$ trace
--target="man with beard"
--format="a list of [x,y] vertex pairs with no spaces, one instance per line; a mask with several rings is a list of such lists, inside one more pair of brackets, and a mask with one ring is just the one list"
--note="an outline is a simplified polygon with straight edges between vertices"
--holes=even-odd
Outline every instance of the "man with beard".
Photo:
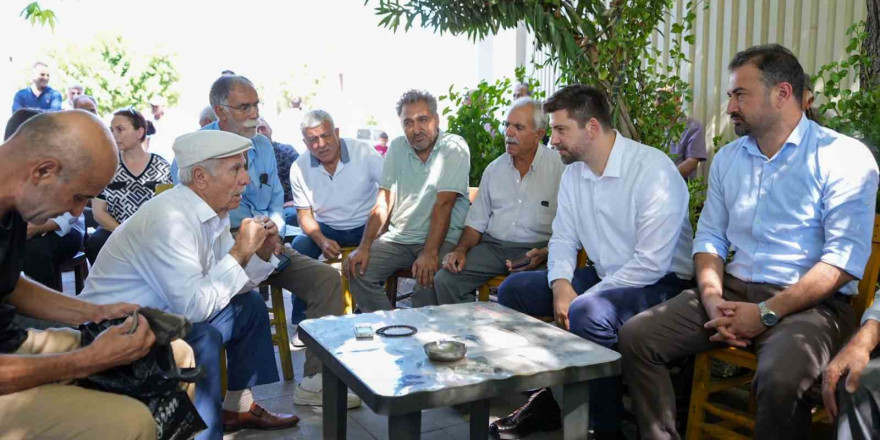
[[[693,266],[690,256],[692,233],[688,218],[688,190],[673,162],[661,151],[626,138],[612,128],[610,106],[604,93],[594,86],[574,85],[561,89],[546,101],[543,108],[549,114],[552,131],[551,143],[568,166],[561,178],[556,215],[549,244],[548,270],[511,274],[499,288],[499,303],[530,315],[553,316],[557,325],[606,348],[615,349],[618,341],[618,329],[631,317],[674,296],[692,284]],[[490,432],[503,438],[518,438],[536,430],[554,430],[561,426],[560,410],[549,389],[536,391],[522,409],[490,425]],[[619,437],[620,396],[617,378],[605,378],[591,384],[591,416],[597,439]],[[577,252],[582,247],[594,264],[576,269]]]
[[855,321],[850,303],[870,254],[879,171],[870,151],[861,142],[820,126],[806,118],[802,108],[804,73],[796,57],[787,48],[774,44],[753,47],[736,54],[729,65],[728,113],[739,138],[718,151],[711,166],[707,199],[700,218],[693,249],[698,286],[629,320],[620,332],[620,351],[623,357],[623,369],[643,439],[677,439],[674,392],[666,365],[671,361],[723,346],[749,347],[757,354],[757,368],[752,386],[757,402],[754,439],[807,439],[811,422],[811,405],[804,397],[833,355],[850,336]]
[[61,110],[63,98],[60,92],[56,91],[48,85],[50,77],[49,69],[47,64],[43,62],[38,62],[33,65],[33,75],[32,84],[28,87],[18,91],[15,95],[12,107],[13,112],[21,108],[36,108],[49,111],[56,111]]
[[[241,196],[241,204],[229,212],[230,225],[235,235],[244,218],[268,217],[282,235],[285,227],[283,216],[284,192],[279,180],[274,150],[268,138],[258,133],[260,100],[252,82],[243,76],[223,75],[215,81],[211,88],[209,99],[219,120],[205,126],[200,130],[219,130],[233,133],[251,140],[254,147],[247,151],[247,173],[249,180]],[[338,271],[330,266],[298,253],[284,245],[281,250],[284,259],[290,259],[290,264],[267,279],[272,285],[282,287],[306,302],[306,314],[309,319],[332,315],[342,315],[344,306],[341,279]],[[322,390],[321,361],[307,349],[303,380],[298,384],[294,394],[295,404],[322,406]],[[360,400],[353,394],[348,394],[348,408],[360,406]],[[173,166],[172,177],[179,177]]]
[[547,117],[540,102],[527,97],[516,100],[510,108],[504,123],[505,129],[506,152],[487,166],[481,180],[478,195],[468,213],[464,229],[456,247],[444,257],[442,270],[437,273],[434,280],[436,298],[428,298],[429,302],[440,304],[473,302],[475,289],[496,275],[532,270],[543,266],[547,258],[547,243],[551,234],[551,225],[556,213],[557,192],[564,167],[557,153],[541,144],[547,125]]
[[[383,289],[384,281],[398,269],[409,268],[418,282],[413,299],[413,306],[431,304],[423,300],[433,297],[434,276],[441,260],[455,245],[461,234],[468,208],[469,149],[464,139],[457,135],[440,131],[436,99],[426,91],[409,90],[397,102],[397,112],[405,135],[393,140],[387,153],[376,203],[371,212],[359,247],[350,254],[343,266],[351,280],[350,287],[359,308],[365,312],[390,309],[391,305]],[[378,236],[388,220],[388,232]]]

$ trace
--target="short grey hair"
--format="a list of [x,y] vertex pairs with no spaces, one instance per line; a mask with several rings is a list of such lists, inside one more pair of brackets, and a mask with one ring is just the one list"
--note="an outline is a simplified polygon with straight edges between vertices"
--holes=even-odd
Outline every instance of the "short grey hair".
[[328,121],[332,129],[335,129],[335,122],[329,113],[323,110],[315,109],[306,113],[301,120],[300,127],[301,132],[305,132],[306,129],[314,128],[319,126]]
[[73,89],[77,89],[81,91],[81,92],[84,91],[84,87],[80,84],[78,83],[74,83],[67,86],[67,90]]
[[211,175],[214,176],[221,162],[221,158],[210,158],[192,165],[178,170],[178,179],[181,184],[188,185],[193,182],[193,172],[196,167],[201,168]]
[[548,117],[543,108],[543,103],[540,101],[530,97],[522,97],[513,102],[508,111],[507,115],[520,108],[527,107],[531,107],[533,115],[534,126],[536,130],[546,129],[548,122]]
[[218,118],[216,114],[211,105],[207,105],[200,113],[199,120],[208,119],[212,122],[217,120]]
[[97,107],[97,103],[96,101],[92,96],[84,94],[82,94],[78,96],[72,101],[72,103],[75,107],[77,103],[81,100],[85,100],[90,101]]
[[397,116],[401,116],[402,112],[404,106],[419,102],[423,102],[427,104],[429,108],[429,112],[433,115],[437,115],[437,99],[427,91],[423,90],[410,89],[401,96],[396,105]]
[[253,89],[256,89],[254,85],[250,80],[243,76],[237,75],[223,75],[212,84],[209,95],[209,102],[211,106],[226,105],[230,90],[237,87],[249,87]]

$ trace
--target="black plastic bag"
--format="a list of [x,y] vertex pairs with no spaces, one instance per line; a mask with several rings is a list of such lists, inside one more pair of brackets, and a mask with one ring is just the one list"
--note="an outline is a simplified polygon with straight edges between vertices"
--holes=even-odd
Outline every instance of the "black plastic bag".
[[[119,366],[92,375],[77,382],[80,387],[129,396],[143,402],[150,410],[157,424],[158,440],[177,440],[190,439],[207,427],[189,398],[179,387],[180,382],[193,383],[202,377],[203,371],[201,367],[179,369],[175,363],[170,342],[184,336],[191,328],[191,324],[184,318],[150,309],[141,309],[151,326],[156,323],[157,342],[146,356],[128,365]],[[126,318],[119,318],[98,323],[86,323],[79,327],[82,337],[82,346],[88,346],[107,328],[121,324]],[[186,324],[173,326],[161,325],[170,321],[177,319]],[[139,310],[134,316],[136,324]]]

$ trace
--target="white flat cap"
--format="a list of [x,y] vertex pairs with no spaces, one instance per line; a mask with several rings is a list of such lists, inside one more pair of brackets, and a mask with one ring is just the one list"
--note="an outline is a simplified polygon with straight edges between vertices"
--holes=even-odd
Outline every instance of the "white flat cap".
[[183,169],[203,161],[214,158],[225,158],[241,153],[254,147],[251,140],[233,133],[219,130],[201,130],[182,135],[176,138],[173,145],[173,149],[179,168]]

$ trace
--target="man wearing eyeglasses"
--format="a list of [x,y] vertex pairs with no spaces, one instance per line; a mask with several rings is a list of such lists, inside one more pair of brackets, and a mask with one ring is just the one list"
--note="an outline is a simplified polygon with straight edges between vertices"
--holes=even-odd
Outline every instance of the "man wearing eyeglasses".
[[555,216],[559,183],[564,167],[557,153],[541,144],[547,125],[547,117],[539,101],[526,97],[516,100],[510,108],[504,123],[505,131],[506,153],[494,160],[484,171],[477,196],[469,211],[464,229],[456,247],[443,258],[443,268],[435,277],[434,284],[437,304],[474,302],[474,290],[494,276],[535,269],[543,266],[547,258],[547,243],[551,235],[551,224]]
[[[229,211],[230,226],[234,234],[244,219],[266,216],[276,225],[279,233],[283,234],[285,223],[283,215],[284,193],[279,177],[274,149],[268,138],[257,132],[260,116],[260,100],[253,83],[245,77],[236,75],[223,75],[214,82],[208,97],[218,120],[205,126],[200,130],[218,130],[230,132],[252,140],[253,146],[247,153],[249,182],[246,186],[239,207]],[[332,315],[341,315],[343,311],[342,287],[339,272],[330,266],[303,255],[285,246],[280,259],[290,261],[266,280],[273,285],[280,286],[306,302],[306,315],[309,319]],[[322,406],[321,383],[321,361],[307,349],[304,369],[304,380],[297,386],[294,395],[297,402],[315,406]],[[360,400],[353,394],[348,394],[348,408],[360,406]],[[178,178],[175,165],[172,169],[172,177]]]

